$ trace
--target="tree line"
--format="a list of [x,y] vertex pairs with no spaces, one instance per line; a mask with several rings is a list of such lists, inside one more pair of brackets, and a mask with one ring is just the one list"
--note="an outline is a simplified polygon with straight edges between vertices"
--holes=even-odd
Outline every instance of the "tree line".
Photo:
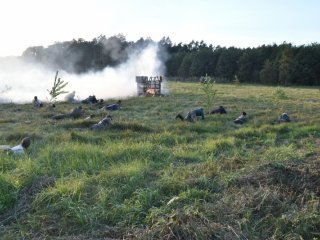
[[108,66],[115,66],[125,61],[129,58],[130,54],[152,43],[157,43],[159,47],[159,55],[165,64],[167,77],[182,80],[198,79],[202,76],[208,75],[221,82],[231,82],[235,81],[245,83],[257,83],[275,85],[320,85],[320,45],[316,43],[305,45],[296,46],[285,42],[281,44],[263,45],[252,48],[247,48],[225,47],[209,45],[202,41],[192,41],[189,43],[172,43],[169,37],[163,37],[160,41],[156,42],[149,38],[145,39],[141,38],[135,42],[129,41],[121,34],[107,38],[102,35],[90,41],[86,41],[82,39],[56,43],[45,48],[41,46],[30,47],[23,52],[22,58],[42,63],[57,69],[62,69],[68,72],[79,73],[83,73],[89,71],[98,71]]

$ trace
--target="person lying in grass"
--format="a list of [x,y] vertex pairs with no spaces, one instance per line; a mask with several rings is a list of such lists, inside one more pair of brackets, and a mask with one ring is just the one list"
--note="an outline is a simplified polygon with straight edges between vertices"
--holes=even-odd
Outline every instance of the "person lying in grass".
[[203,108],[197,108],[193,110],[187,113],[187,114],[184,118],[180,113],[174,118],[176,119],[180,119],[182,121],[187,120],[185,121],[193,122],[198,118],[196,117],[201,117],[203,121],[204,119],[204,112]]
[[234,120],[234,123],[237,124],[244,124],[242,123],[246,122],[247,119],[246,114],[247,116],[246,112],[242,112],[242,113],[239,117]]
[[91,104],[89,103],[93,104],[98,103],[98,100],[97,100],[95,95],[90,96],[92,95],[89,96],[89,97],[81,101],[83,104]]
[[54,116],[50,118],[52,119],[57,120],[68,118],[75,118],[73,119],[79,118],[83,115],[83,111],[81,106],[77,107],[73,109],[68,113],[64,114],[60,114],[54,115]]
[[119,110],[121,107],[121,100],[118,100],[117,103],[107,105],[103,108],[106,110],[112,110],[110,111]]
[[24,137],[26,138],[23,138],[20,144],[16,146],[12,147],[11,147],[7,145],[2,145],[1,144],[0,149],[9,152],[7,153],[12,153],[16,155],[20,155],[24,154],[26,149],[30,146],[31,142],[30,138],[28,137]]
[[96,124],[93,125],[89,128],[92,130],[100,130],[104,129],[104,128],[112,123],[112,117],[108,115]]
[[282,113],[278,119],[274,121],[273,120],[273,124],[281,123],[285,122],[289,122],[291,121],[289,115],[286,113]]
[[219,108],[215,109],[210,112],[210,114],[226,114],[227,113],[224,107],[223,106],[219,106]]

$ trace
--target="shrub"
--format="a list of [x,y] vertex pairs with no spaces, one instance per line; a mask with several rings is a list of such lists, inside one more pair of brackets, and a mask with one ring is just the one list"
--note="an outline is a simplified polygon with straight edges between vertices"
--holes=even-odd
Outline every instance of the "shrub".
[[49,93],[51,97],[49,102],[56,101],[57,97],[62,94],[68,93],[67,91],[63,91],[63,90],[69,82],[64,82],[64,81],[60,79],[62,78],[58,78],[58,72],[57,70],[55,77],[54,83],[52,88],[50,89],[52,90],[47,90]]
[[215,89],[215,81],[212,80],[211,77],[206,74],[206,76],[200,78],[201,89],[204,94],[205,98],[205,102],[207,110],[208,109],[210,109],[213,104],[213,101],[217,92],[217,89]]

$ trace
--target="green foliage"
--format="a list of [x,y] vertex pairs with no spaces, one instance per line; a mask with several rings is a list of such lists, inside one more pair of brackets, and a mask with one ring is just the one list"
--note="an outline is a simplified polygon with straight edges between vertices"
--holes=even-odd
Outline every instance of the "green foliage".
[[279,100],[288,99],[288,97],[286,93],[283,88],[279,87],[277,87],[273,92],[274,97]]
[[185,56],[184,57],[180,65],[179,70],[179,76],[180,76],[184,78],[189,77],[189,73],[191,65],[192,65],[193,59],[193,55],[189,54]]
[[261,71],[260,72],[260,79],[261,83],[266,84],[274,84],[278,82],[278,72],[274,63],[272,63],[268,58],[265,62],[263,67]]
[[6,210],[11,207],[12,207],[16,199],[16,189],[12,182],[8,181],[11,179],[4,178],[6,177],[2,175],[1,177],[0,175],[0,214],[1,214]]
[[217,91],[216,87],[215,86],[215,81],[212,80],[211,77],[206,74],[206,76],[205,77],[201,77],[200,84],[200,88],[203,93],[204,93],[206,108],[209,111],[210,108],[212,108],[214,99],[216,95]]
[[237,66],[237,62],[241,56],[242,55],[241,50],[233,47],[229,47],[226,51],[222,51],[217,62],[215,71],[216,75],[216,77],[218,77],[224,80],[231,81],[233,77],[236,73]]
[[293,76],[292,76],[294,69],[294,57],[292,48],[287,47],[286,46],[282,52],[281,57],[279,61],[279,83],[282,85],[288,85],[292,80]]
[[55,77],[53,87],[52,86],[51,90],[47,90],[49,93],[51,97],[49,102],[56,101],[57,97],[62,94],[68,93],[68,92],[63,90],[69,82],[64,82],[64,81],[60,79],[62,78],[58,78],[58,72],[57,70]]

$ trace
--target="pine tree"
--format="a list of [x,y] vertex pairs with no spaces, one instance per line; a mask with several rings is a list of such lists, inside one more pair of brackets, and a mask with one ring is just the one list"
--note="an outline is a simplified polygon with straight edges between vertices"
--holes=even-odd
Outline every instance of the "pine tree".
[[53,86],[51,90],[47,90],[49,93],[51,97],[50,100],[50,102],[56,101],[57,97],[62,94],[67,93],[68,93],[67,91],[63,91],[63,90],[66,86],[69,83],[64,81],[60,79],[62,78],[58,78],[58,72],[57,70],[55,77]]

